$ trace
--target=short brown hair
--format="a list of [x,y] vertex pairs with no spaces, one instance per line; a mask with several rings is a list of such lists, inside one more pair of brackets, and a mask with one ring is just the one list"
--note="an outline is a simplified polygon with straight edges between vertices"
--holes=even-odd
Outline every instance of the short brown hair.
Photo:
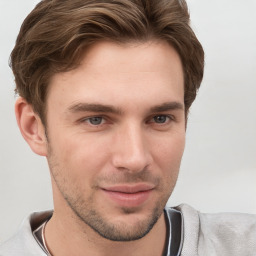
[[76,67],[79,62],[86,47],[98,41],[109,40],[120,43],[124,43],[128,41],[144,41],[157,39],[168,41],[177,51],[182,61],[185,85],[184,101],[186,115],[195,97],[203,77],[204,61],[204,53],[201,45],[190,26],[190,18],[185,0],[42,0],[34,9],[23,22],[14,48],[11,54],[11,59],[10,63],[15,77],[16,87],[16,92],[30,104],[45,124],[45,114],[48,85],[53,74],[70,70]]

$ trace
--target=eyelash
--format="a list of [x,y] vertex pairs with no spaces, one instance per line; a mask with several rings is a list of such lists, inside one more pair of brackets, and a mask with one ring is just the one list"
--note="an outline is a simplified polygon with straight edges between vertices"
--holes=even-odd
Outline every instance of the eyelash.
[[[175,120],[174,116],[170,115],[162,114],[158,114],[160,115],[155,115],[151,118],[149,122],[151,123],[151,120],[154,120],[154,123],[161,125],[168,124],[170,122]],[[163,123],[161,122],[158,123],[156,120],[156,118],[159,118],[160,116],[161,118],[164,117],[165,119],[165,121]]]
[[[173,115],[159,114],[160,115],[155,115],[149,118],[149,120],[145,123],[155,123],[157,125],[164,125],[169,123],[170,122],[175,121],[175,117]],[[81,123],[85,123],[85,122],[92,126],[97,127],[106,123],[107,122],[107,118],[103,116],[93,116],[85,118],[84,118],[80,120]],[[165,121],[163,123],[161,122],[158,123],[155,118],[164,117],[165,119]],[[97,118],[101,119],[99,124],[94,124],[91,122],[93,119],[97,119]]]
[[[103,124],[102,121],[103,119],[105,124],[106,120],[107,119],[101,116],[91,116],[93,117],[89,117],[81,120],[82,123],[87,122],[88,124],[97,127],[95,126],[99,126]],[[101,122],[98,124],[92,124],[90,121],[94,120],[92,119],[96,119],[99,118],[101,119]]]

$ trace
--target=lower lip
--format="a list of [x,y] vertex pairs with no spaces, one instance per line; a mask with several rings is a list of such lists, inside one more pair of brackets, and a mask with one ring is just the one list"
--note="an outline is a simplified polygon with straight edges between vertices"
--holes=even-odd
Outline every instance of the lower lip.
[[147,201],[149,197],[152,192],[152,190],[143,191],[135,193],[127,193],[117,192],[113,191],[103,190],[106,195],[113,201],[119,205],[123,207],[138,207]]

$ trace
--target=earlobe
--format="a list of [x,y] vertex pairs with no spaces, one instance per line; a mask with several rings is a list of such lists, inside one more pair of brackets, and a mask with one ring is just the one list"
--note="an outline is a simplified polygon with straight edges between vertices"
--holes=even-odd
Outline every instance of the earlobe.
[[27,101],[23,98],[21,97],[16,100],[15,107],[15,113],[17,122],[21,133],[23,137],[29,145],[32,150],[38,155],[47,156],[47,139],[45,133],[45,129],[42,123],[40,118],[34,111],[31,105],[27,103]]

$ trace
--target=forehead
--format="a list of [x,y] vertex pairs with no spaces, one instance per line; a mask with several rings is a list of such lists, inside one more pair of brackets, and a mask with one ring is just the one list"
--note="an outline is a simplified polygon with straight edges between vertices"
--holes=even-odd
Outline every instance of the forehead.
[[184,92],[184,86],[182,66],[179,56],[172,46],[166,42],[160,41],[151,41],[142,43],[117,44],[112,42],[101,42],[94,45],[87,49],[79,66],[75,69],[68,72],[55,74],[52,78],[50,85],[49,95],[48,99],[56,102],[69,103],[76,101],[100,101],[100,103],[107,104],[112,103],[114,98],[115,103],[131,102],[135,103],[148,100],[153,101],[157,104],[162,104],[157,100],[166,102],[183,98]]

